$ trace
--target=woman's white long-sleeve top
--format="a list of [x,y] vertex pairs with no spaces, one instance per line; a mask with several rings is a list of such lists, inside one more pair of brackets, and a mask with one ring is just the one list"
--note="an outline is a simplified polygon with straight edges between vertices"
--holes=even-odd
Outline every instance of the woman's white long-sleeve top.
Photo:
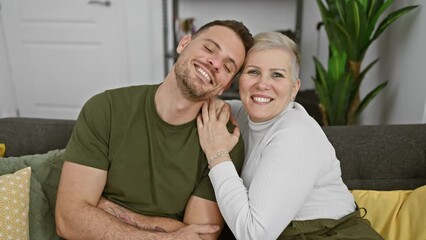
[[355,205],[353,197],[341,178],[340,163],[336,157],[335,150],[316,121],[312,118],[300,104],[291,102],[287,108],[275,118],[263,123],[255,123],[250,121],[240,101],[235,100],[230,102],[233,114],[237,119],[245,145],[245,160],[240,178],[231,161],[221,163],[212,168],[209,175],[215,190],[217,201],[221,211],[229,227],[237,239],[276,239],[292,220],[308,220],[325,218],[332,219],[338,219],[354,211]]

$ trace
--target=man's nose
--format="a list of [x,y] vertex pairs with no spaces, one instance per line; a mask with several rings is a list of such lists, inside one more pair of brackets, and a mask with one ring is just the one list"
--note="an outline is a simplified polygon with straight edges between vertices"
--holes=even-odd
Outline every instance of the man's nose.
[[216,72],[218,72],[222,65],[222,60],[216,57],[212,58],[211,57],[208,61],[212,69]]

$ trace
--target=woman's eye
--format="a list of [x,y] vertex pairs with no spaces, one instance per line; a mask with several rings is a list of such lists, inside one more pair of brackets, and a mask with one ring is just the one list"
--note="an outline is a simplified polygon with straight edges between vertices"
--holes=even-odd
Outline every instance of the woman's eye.
[[258,70],[250,70],[246,72],[250,75],[259,75],[260,74]]
[[272,77],[276,78],[280,78],[284,77],[284,75],[280,73],[276,72],[274,72],[273,74],[272,72]]

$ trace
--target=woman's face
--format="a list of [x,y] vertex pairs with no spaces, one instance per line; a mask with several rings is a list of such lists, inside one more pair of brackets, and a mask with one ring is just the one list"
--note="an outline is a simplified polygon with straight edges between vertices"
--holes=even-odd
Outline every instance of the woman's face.
[[284,110],[292,99],[296,94],[300,86],[300,80],[298,79],[293,83],[291,68],[291,56],[286,51],[275,49],[253,51],[248,53],[239,81],[240,97],[252,122],[263,122],[272,119]]

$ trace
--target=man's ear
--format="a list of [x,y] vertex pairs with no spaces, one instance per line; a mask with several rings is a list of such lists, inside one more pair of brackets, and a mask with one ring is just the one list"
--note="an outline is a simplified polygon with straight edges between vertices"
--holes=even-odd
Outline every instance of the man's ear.
[[187,35],[183,36],[179,42],[179,43],[176,50],[179,55],[183,50],[189,43],[191,41],[192,37],[191,35]]

